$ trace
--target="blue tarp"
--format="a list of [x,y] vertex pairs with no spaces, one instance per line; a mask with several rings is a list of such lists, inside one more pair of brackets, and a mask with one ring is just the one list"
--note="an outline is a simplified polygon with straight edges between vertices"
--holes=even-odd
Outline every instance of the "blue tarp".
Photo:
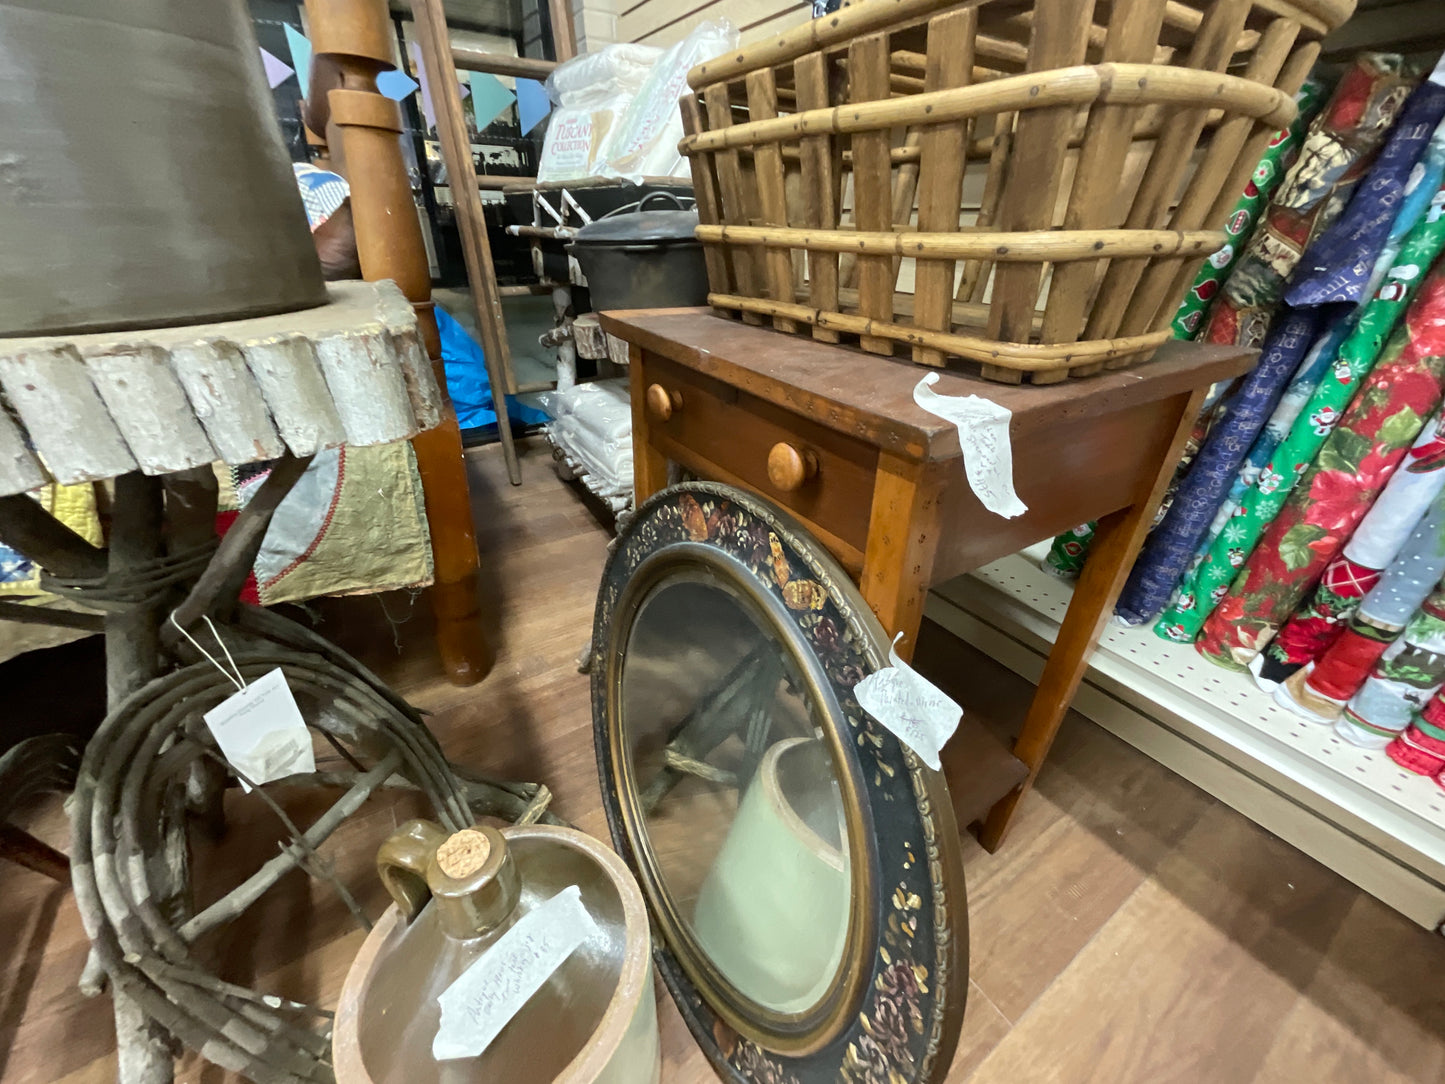
[[[448,390],[461,428],[465,430],[495,425],[497,420],[486,369],[484,350],[462,326],[438,305],[435,310],[440,334],[442,356]],[[514,422],[526,425],[542,424],[550,420],[543,412],[513,399],[508,400],[509,416]]]

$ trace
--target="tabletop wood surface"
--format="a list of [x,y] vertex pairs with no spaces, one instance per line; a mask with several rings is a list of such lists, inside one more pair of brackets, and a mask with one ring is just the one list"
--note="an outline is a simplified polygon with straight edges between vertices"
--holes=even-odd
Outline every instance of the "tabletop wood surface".
[[913,460],[945,460],[961,455],[956,429],[949,423],[914,404],[913,387],[930,371],[940,375],[933,389],[941,395],[976,395],[1006,407],[1013,415],[1011,431],[1015,441],[1047,425],[1120,411],[1239,375],[1253,367],[1258,352],[1231,346],[1167,342],[1148,363],[1045,386],[1001,384],[962,372],[928,369],[901,358],[882,358],[848,346],[828,344],[724,318],[703,307],[615,311],[601,314],[604,330],[635,345],[778,406],[798,412],[820,424]]

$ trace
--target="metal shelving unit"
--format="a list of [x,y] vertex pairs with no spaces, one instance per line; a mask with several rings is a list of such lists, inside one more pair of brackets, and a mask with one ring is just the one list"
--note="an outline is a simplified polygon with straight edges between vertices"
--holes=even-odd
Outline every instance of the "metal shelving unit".
[[[1308,721],[1280,707],[1246,675],[1221,669],[1200,657],[1190,646],[1165,642],[1146,627],[1112,626],[1105,634],[1074,705],[1075,709],[1421,924],[1436,929],[1445,921],[1445,791],[1432,780],[1401,770],[1383,753],[1361,749],[1337,737],[1330,727]],[[1038,568],[1041,547],[1002,560],[942,586],[930,596],[926,616],[1031,681],[1038,678],[1071,594],[1071,587]]]

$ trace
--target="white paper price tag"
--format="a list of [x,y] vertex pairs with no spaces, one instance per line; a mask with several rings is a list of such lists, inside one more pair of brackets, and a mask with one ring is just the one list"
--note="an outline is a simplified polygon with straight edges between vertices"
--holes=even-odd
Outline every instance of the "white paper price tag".
[[913,397],[919,407],[954,424],[959,434],[966,476],[971,488],[985,508],[1005,518],[1012,518],[1027,512],[1027,507],[1018,497],[1014,488],[1010,430],[1011,410],[979,396],[943,396],[930,387],[939,380],[938,373],[929,373],[914,387]]
[[894,735],[932,769],[941,770],[939,752],[956,730],[962,716],[961,707],[897,656],[895,649],[900,633],[889,647],[890,667],[874,672],[854,687],[854,695],[864,710]]
[[204,719],[228,762],[250,782],[259,784],[294,774],[314,772],[315,764],[311,738],[281,669],[277,667],[204,714]]
[[578,886],[570,886],[522,917],[439,996],[440,1021],[431,1052],[437,1061],[474,1057],[482,1054],[504,1027],[567,958],[588,939],[602,936],[595,921],[582,903]]

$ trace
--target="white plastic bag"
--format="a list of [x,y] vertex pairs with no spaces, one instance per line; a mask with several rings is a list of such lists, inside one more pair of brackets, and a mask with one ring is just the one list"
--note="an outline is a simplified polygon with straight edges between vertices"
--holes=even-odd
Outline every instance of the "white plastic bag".
[[627,109],[662,51],[643,45],[619,44],[560,64],[547,78],[547,92],[557,106],[549,121],[538,169],[538,181],[543,183],[578,179],[594,174],[600,166],[599,153],[616,122]]
[[557,106],[582,106],[594,99],[620,93],[637,93],[663,51],[658,47],[619,42],[596,52],[575,57],[559,65],[548,77],[545,85],[550,98]]
[[602,174],[641,183],[645,177],[690,177],[689,165],[676,149],[684,134],[678,102],[685,91],[687,74],[694,66],[738,47],[739,33],[726,19],[699,24],[681,41],[670,47],[652,67],[645,82],[619,120],[613,125],[599,154]]

